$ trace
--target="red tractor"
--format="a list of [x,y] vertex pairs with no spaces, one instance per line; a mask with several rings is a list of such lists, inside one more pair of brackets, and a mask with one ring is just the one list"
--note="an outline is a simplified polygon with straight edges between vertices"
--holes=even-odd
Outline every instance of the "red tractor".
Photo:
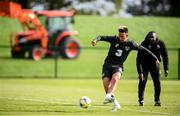
[[[10,43],[11,47],[11,56],[14,58],[22,58],[26,57],[27,52],[28,53],[28,57],[33,59],[36,60],[40,60],[42,57],[47,56],[52,56],[56,54],[60,55],[61,57],[69,59],[73,59],[78,57],[80,52],[80,45],[77,39],[75,39],[71,36],[79,34],[75,31],[71,31],[71,25],[73,21],[73,19],[74,13],[70,11],[47,11],[33,12],[32,10],[26,9],[21,9],[21,7],[19,4],[11,2],[0,2],[0,16],[8,16],[12,18],[17,18],[21,23],[27,30],[20,33],[12,34]],[[45,21],[44,26],[40,23],[39,18],[42,16],[44,20]]]

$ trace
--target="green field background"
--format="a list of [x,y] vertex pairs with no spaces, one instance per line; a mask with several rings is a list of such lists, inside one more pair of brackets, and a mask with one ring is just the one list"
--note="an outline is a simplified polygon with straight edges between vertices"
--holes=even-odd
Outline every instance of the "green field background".
[[[99,35],[113,35],[117,34],[117,29],[119,25],[127,25],[129,28],[129,37],[138,43],[141,43],[148,32],[152,30],[155,30],[160,38],[166,42],[168,48],[176,48],[174,49],[180,48],[180,18],[156,17],[157,18],[149,17],[143,17],[125,18],[109,17],[89,16],[85,16],[77,15],[75,19],[74,29],[79,31],[79,35],[75,37],[80,41],[82,47],[80,57],[74,60],[67,60],[59,58],[58,61],[58,78],[101,78],[101,70],[103,63],[108,51],[109,44],[105,42],[99,42],[95,48],[90,45],[90,41],[94,38]],[[54,78],[55,66],[55,62],[53,58],[46,58],[38,62],[32,60],[26,59],[12,59],[10,56],[10,48],[4,48],[0,47],[0,78],[20,77],[25,78],[31,77],[44,78]],[[18,21],[6,18],[0,18],[0,45],[9,45],[9,34],[13,32],[21,32],[21,26]],[[127,60],[124,65],[125,69],[123,73],[123,78],[128,79],[130,78],[137,79],[137,75],[135,61],[137,52],[133,50],[130,54]],[[169,67],[169,79],[177,79],[178,68],[178,52],[176,51],[169,50],[169,60],[170,58]],[[97,49],[100,47],[105,47],[105,49]],[[164,78],[164,75],[161,76]]]

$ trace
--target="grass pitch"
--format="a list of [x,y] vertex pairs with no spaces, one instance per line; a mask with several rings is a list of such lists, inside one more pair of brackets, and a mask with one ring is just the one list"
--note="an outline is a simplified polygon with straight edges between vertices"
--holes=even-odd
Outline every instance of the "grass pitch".
[[[102,102],[105,94],[103,88],[101,79],[0,79],[0,115],[61,115],[78,115],[76,116],[82,115],[87,116],[98,115],[139,115],[180,115],[180,86],[179,81],[167,80],[161,80],[162,90],[161,98],[162,106],[160,107],[153,107],[153,95],[154,93],[152,81],[149,79],[146,87],[145,98],[145,107],[138,107],[137,96],[137,88],[138,80],[120,80],[116,94],[117,99],[119,100],[123,108],[114,113],[110,111],[112,106],[111,104],[107,105],[103,105]],[[87,96],[91,98],[92,102],[92,106],[87,109],[82,109],[79,105],[79,98],[82,96]]]

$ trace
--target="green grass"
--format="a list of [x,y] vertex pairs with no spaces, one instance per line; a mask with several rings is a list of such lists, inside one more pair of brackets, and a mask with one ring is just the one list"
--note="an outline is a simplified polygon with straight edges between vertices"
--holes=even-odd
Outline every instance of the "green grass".
[[[101,80],[100,78],[98,79],[46,79],[0,79],[0,115],[45,115],[75,115],[79,116],[82,115],[86,116],[99,115],[103,116],[108,115],[138,115],[136,116],[143,115],[141,116],[148,115],[180,115],[180,92],[179,88],[180,86],[179,81],[169,81],[165,80],[161,81],[162,89],[161,99],[162,105],[161,107],[154,107],[153,96],[153,85],[151,80],[148,81],[145,94],[145,107],[138,107],[137,96],[137,88],[138,80],[120,80],[118,88],[116,94],[117,99],[119,100],[123,108],[114,113],[110,112],[112,106],[111,104],[107,105],[103,105],[102,102],[104,98],[104,92]],[[81,109],[78,103],[80,97],[85,95],[90,97],[92,101],[92,106],[88,109]]]
[[0,17],[0,45],[9,45],[10,34],[13,33],[21,32],[22,31],[21,26],[21,25],[17,19],[11,19],[4,17]]
[[[82,50],[81,55],[78,59],[72,60],[67,60],[59,58],[58,61],[58,78],[97,78],[101,77],[101,75],[102,65],[107,52],[107,50],[95,50],[91,49],[93,50]],[[53,58],[45,59],[42,60],[38,62],[32,61],[34,60],[24,59],[11,59],[10,57],[3,55],[4,56],[0,58],[0,65],[1,69],[0,78],[17,77],[27,78],[28,77],[35,77],[42,78],[40,77],[54,78],[55,72],[54,70],[55,66],[55,62]],[[136,69],[136,64],[135,60],[137,52],[132,52],[127,60],[124,64],[124,67],[123,78],[129,79],[129,78],[133,79],[137,79],[138,75]],[[170,60],[170,66],[168,79],[177,79],[177,72],[178,74],[177,66],[178,62],[177,57],[177,52],[170,52],[170,59],[174,59],[175,60]],[[164,72],[162,67],[161,66],[162,72],[162,79],[165,79],[163,74]]]
[[[148,31],[154,30],[158,32],[159,37],[163,39],[167,45],[168,48],[180,48],[180,29],[179,31],[180,25],[180,18],[156,17],[145,17],[123,18],[102,17],[96,16],[79,16],[79,15],[75,17],[75,23],[74,28],[79,31],[80,34],[76,38],[80,40],[81,46],[85,46],[93,49],[82,49],[81,53],[79,58],[75,60],[70,60],[58,59],[58,74],[59,78],[97,78],[101,76],[101,70],[103,62],[107,54],[107,49],[102,50],[98,50],[97,47],[103,47],[108,47],[109,44],[105,42],[98,43],[96,47],[91,47],[90,41],[98,35],[113,35],[117,34],[117,27],[120,25],[128,25],[129,29],[129,37],[134,39],[134,41],[140,43],[144,38]],[[10,53],[10,48],[0,48],[0,78],[17,77],[49,77],[53,78],[54,74],[54,59],[44,59],[39,62],[35,62],[31,60],[26,59],[22,59],[16,60],[11,58]],[[21,27],[17,20],[11,20],[7,18],[0,18],[0,45],[9,45],[9,34],[13,32],[21,32]],[[136,52],[131,52],[127,60],[124,65],[125,69],[123,74],[123,78],[137,78],[136,66],[135,64]],[[170,60],[169,64],[169,79],[177,79],[178,68],[178,55],[177,51],[169,51],[169,56]],[[163,67],[162,70],[162,78],[163,76]]]
[[[179,31],[180,25],[180,18],[157,17],[144,17],[124,18],[120,18],[93,16],[86,16],[79,15],[75,16],[75,22],[74,29],[78,31],[79,31],[79,36],[76,37],[81,41],[83,47],[84,46],[90,46],[89,42],[94,38],[99,35],[116,35],[117,33],[117,29],[119,25],[127,25],[129,28],[129,37],[139,43],[142,42],[145,36],[149,31],[154,30],[157,32],[158,36],[166,42],[168,48],[180,48],[180,45],[177,43],[180,43],[180,34],[179,36],[180,30]],[[13,32],[20,32],[22,31],[20,23],[18,23],[18,20],[1,17],[0,18],[0,32],[1,30],[0,37],[0,45],[9,45],[9,34]]]
[[[49,57],[38,62],[26,59],[12,59],[10,56],[10,48],[0,48],[0,115],[52,115],[75,115],[79,116],[82,115],[86,116],[99,115],[103,116],[108,115],[138,115],[180,115],[180,92],[179,88],[180,86],[179,81],[171,80],[165,80],[162,74],[162,92],[161,97],[162,107],[154,107],[153,104],[154,94],[152,80],[148,81],[145,94],[145,107],[139,107],[137,101],[137,87],[138,83],[135,62],[136,52],[132,52],[124,65],[125,69],[122,79],[119,83],[116,95],[122,106],[122,109],[114,113],[110,112],[111,105],[104,106],[102,103],[104,96],[104,92],[101,80],[101,70],[104,58],[106,57],[107,49],[101,50],[97,50],[96,47],[92,49],[82,49],[79,59],[71,60],[58,59],[58,79],[54,79],[54,60]],[[156,17],[157,18],[141,17],[136,17],[128,19],[124,18],[101,17],[95,16],[75,16],[76,21],[74,27],[80,34],[75,38],[79,39],[82,46],[90,47],[90,41],[98,35],[113,35],[117,34],[117,27],[120,25],[128,25],[129,29],[129,37],[134,39],[136,42],[140,43],[148,31],[155,30],[158,34],[166,43],[168,48],[180,48],[180,22],[179,24],[180,18]],[[21,32],[21,26],[17,20],[11,20],[7,18],[0,18],[0,45],[9,45],[9,34],[13,32]],[[169,79],[177,79],[177,75],[178,71],[177,67],[178,63],[177,51],[169,51],[170,62]],[[80,108],[78,102],[79,98],[85,95],[92,99],[92,107],[85,109]],[[96,46],[104,47],[108,47],[108,43],[102,42]],[[32,79],[32,77],[45,77],[48,79]],[[20,77],[24,79],[16,79],[16,77]],[[126,80],[132,78],[137,80]]]
[[129,28],[129,37],[133,39],[135,41],[139,43],[140,43],[144,40],[145,36],[148,32],[152,30],[156,31],[159,37],[160,38],[166,42],[168,48],[180,48],[180,34],[179,36],[180,30],[180,18],[157,17],[144,17],[124,18],[115,18],[109,17],[89,16],[76,16],[76,21],[74,26],[76,30],[78,30],[80,34],[78,38],[79,38],[82,44],[86,46],[89,45],[89,42],[98,35],[116,35],[117,33],[117,28],[121,25],[127,25]]

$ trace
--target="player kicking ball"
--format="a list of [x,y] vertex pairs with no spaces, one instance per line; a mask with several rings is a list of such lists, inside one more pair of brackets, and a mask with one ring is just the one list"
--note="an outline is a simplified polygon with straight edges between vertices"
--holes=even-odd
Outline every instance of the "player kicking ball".
[[113,112],[114,112],[121,108],[121,106],[115,97],[115,93],[118,83],[118,82],[121,78],[123,68],[123,64],[126,59],[127,59],[128,55],[131,50],[140,50],[148,52],[152,57],[157,64],[159,64],[159,62],[156,56],[151,52],[142,46],[140,46],[131,40],[128,39],[128,27],[126,26],[120,26],[118,29],[119,35],[117,36],[99,36],[92,40],[91,43],[94,47],[99,41],[105,41],[110,43],[110,46],[108,54],[104,62],[104,64],[102,70],[102,78],[104,87],[106,94],[105,98],[103,103],[105,104],[109,103],[113,103],[112,113]]

